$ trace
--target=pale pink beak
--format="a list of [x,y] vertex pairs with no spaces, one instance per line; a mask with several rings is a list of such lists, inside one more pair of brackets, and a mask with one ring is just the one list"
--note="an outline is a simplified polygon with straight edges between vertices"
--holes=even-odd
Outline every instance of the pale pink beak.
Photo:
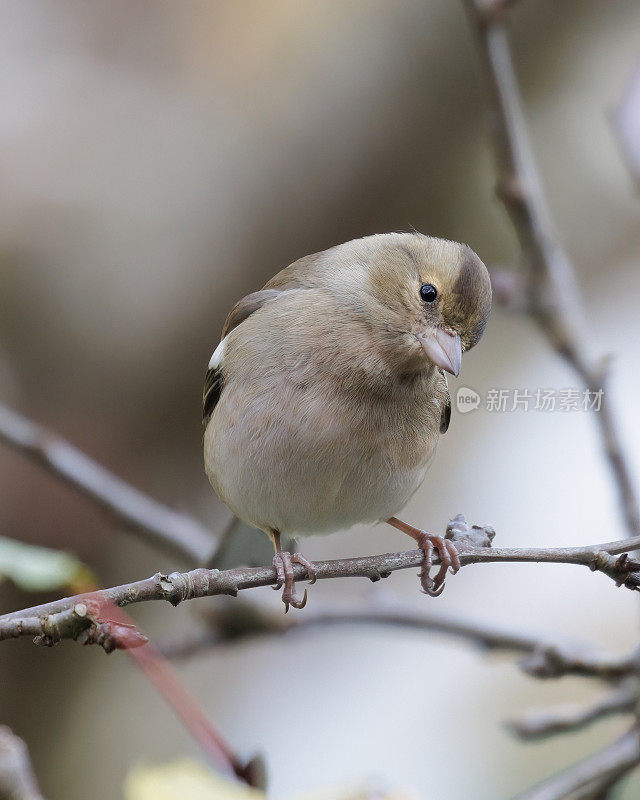
[[460,336],[456,334],[451,334],[439,328],[431,328],[419,334],[418,338],[428,358],[437,366],[455,376],[459,374],[461,368],[462,352]]

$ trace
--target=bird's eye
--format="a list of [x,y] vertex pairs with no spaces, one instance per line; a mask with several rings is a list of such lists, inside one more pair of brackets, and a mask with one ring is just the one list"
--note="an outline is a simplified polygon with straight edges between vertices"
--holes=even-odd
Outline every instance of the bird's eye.
[[421,284],[420,291],[420,296],[423,301],[427,303],[433,303],[437,299],[438,293],[436,287],[429,283]]

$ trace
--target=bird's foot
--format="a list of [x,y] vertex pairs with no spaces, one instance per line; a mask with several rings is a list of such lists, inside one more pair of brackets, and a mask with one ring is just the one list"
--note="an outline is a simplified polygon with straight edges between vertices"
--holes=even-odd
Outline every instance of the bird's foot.
[[282,550],[274,555],[273,562],[277,575],[277,584],[271,587],[275,590],[283,589],[282,600],[285,606],[285,613],[287,613],[290,605],[297,609],[301,609],[305,607],[307,600],[307,590],[305,589],[301,600],[296,591],[293,564],[300,564],[305,568],[311,584],[316,582],[316,574],[312,563],[299,553],[292,554]]
[[[429,534],[423,531],[418,531],[414,537],[424,554],[424,561],[420,576],[422,590],[431,597],[438,597],[444,589],[447,572],[450,568],[452,574],[457,573],[461,565],[457,548],[451,541],[440,536]],[[433,579],[430,574],[433,563],[432,559],[434,548],[440,557],[440,569]]]

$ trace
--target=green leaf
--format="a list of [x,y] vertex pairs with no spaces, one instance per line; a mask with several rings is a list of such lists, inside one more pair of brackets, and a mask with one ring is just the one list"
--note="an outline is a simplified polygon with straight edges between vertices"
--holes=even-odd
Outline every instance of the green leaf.
[[68,553],[31,545],[5,537],[0,537],[0,580],[9,579],[22,589],[34,592],[71,588],[75,593],[88,590],[96,583],[90,571],[80,562]]

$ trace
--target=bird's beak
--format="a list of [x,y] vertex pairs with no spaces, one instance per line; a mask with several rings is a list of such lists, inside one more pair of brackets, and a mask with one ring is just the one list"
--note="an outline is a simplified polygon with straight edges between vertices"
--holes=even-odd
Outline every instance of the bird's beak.
[[451,334],[439,328],[431,327],[417,335],[425,353],[431,361],[439,367],[456,376],[459,374],[461,368],[462,352],[460,336],[456,334]]

